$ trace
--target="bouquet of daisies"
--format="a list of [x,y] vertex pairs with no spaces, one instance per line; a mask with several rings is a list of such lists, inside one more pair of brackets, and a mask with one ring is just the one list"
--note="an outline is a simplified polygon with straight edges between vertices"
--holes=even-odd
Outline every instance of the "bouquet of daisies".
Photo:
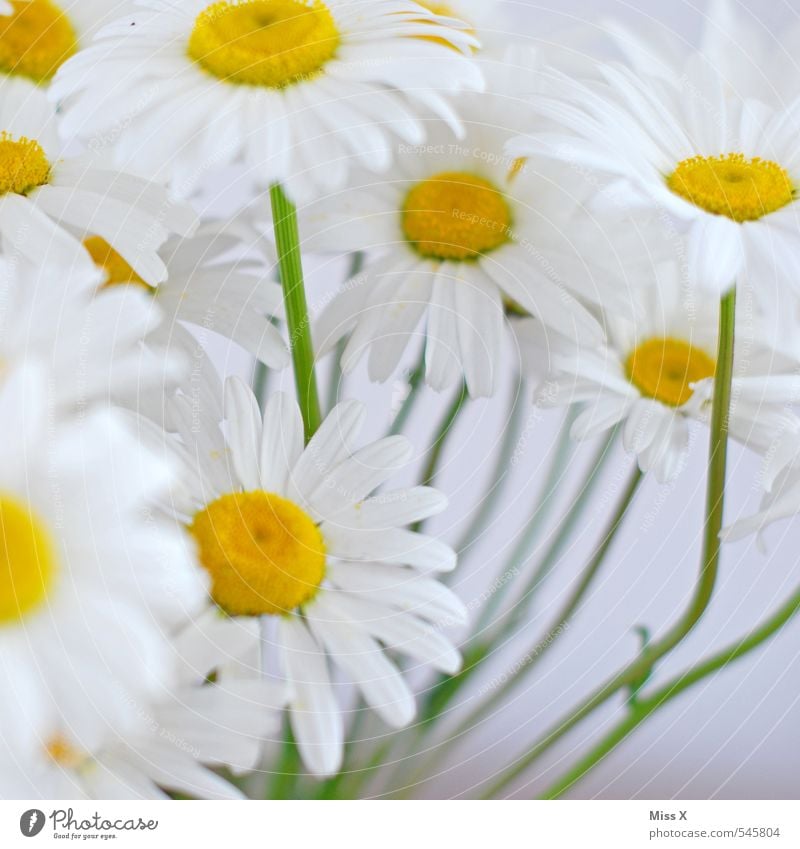
[[[498,7],[488,0],[0,0],[0,665],[0,795],[4,798],[340,798],[442,794],[426,784],[439,773],[465,771],[474,797],[562,796],[662,707],[765,643],[800,611],[800,589],[729,644],[698,652],[671,678],[661,667],[713,606],[729,539],[758,538],[765,525],[800,513],[800,354],[796,331],[800,310],[800,112],[797,69],[753,39],[727,0],[712,0],[702,46],[629,31],[619,23],[540,44],[507,36]],[[561,643],[612,562],[631,505],[669,499],[671,485],[684,474],[708,489],[705,514],[695,516],[700,558],[671,623],[645,629],[623,665],[607,667],[597,687],[549,695],[553,719],[535,730],[505,726],[495,738],[518,740],[490,770],[448,759],[498,713],[544,684],[539,665]],[[727,458],[732,441],[761,457],[761,512],[731,515]],[[613,706],[612,721],[589,740],[578,738],[554,776],[531,791],[535,765],[567,736]],[[554,444],[539,440],[538,421],[562,421]],[[454,455],[463,480],[448,492],[446,464]],[[704,465],[690,462],[692,440],[708,442]],[[594,543],[577,556],[572,545],[587,525]],[[521,464],[535,487],[529,492],[511,472]],[[479,545],[486,540],[500,556],[489,564]],[[559,591],[542,607],[547,585]]]

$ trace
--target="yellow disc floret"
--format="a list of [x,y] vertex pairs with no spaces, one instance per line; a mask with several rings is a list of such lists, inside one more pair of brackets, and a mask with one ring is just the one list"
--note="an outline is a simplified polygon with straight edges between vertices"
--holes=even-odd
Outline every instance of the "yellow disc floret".
[[682,161],[667,179],[668,186],[676,194],[709,213],[728,217],[738,222],[757,220],[790,204],[795,198],[795,188],[787,171],[777,163],[759,158],[747,159],[742,153],[732,153],[721,156],[709,157],[699,156]]
[[10,15],[0,15],[0,71],[26,77],[38,83],[50,80],[60,66],[78,50],[78,38],[68,18],[57,5],[47,0],[10,0],[13,10]]
[[340,37],[334,18],[325,4],[319,0],[233,0],[213,3],[197,17],[188,45],[189,56],[209,73],[227,82],[280,89],[318,74],[334,55],[339,45]]
[[626,371],[629,379],[644,396],[657,400],[668,406],[679,407],[687,403],[693,395],[693,385],[700,381],[714,376],[716,368],[715,360],[704,351],[683,340],[672,338],[652,338],[639,345],[629,356],[626,363]]
[[154,288],[145,282],[126,260],[104,239],[98,236],[92,236],[86,239],[83,243],[96,265],[106,273],[104,288],[120,285],[137,285],[150,292],[155,292]]
[[51,166],[41,145],[35,140],[24,137],[15,138],[3,131],[0,135],[0,195],[11,193],[24,195],[36,188],[47,183],[50,178]]
[[27,505],[10,496],[0,495],[0,625],[18,621],[41,605],[46,598],[57,571],[56,551],[46,527]]
[[74,769],[80,766],[86,759],[86,755],[70,743],[66,738],[61,735],[56,735],[46,743],[45,748],[47,755],[57,764],[66,769]]
[[212,578],[211,594],[216,603],[231,616],[269,614],[278,615],[287,613],[309,601],[316,593],[324,577],[326,559],[324,542],[320,530],[308,514],[294,503],[275,494],[254,491],[224,495],[195,515],[190,530],[198,545],[200,561]]
[[402,210],[402,226],[405,237],[421,255],[429,259],[464,261],[473,260],[501,246],[510,239],[512,219],[509,206],[503,193],[486,179],[464,172],[443,172],[417,184],[408,193]]

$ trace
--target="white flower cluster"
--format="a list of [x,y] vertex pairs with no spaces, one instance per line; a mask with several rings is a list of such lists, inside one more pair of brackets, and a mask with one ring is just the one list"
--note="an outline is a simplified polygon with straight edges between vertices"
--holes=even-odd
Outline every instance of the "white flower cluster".
[[[685,466],[691,429],[709,423],[717,367],[720,296],[735,286],[739,297],[729,435],[765,458],[765,512],[728,532],[736,536],[800,511],[798,284],[800,277],[800,104],[786,69],[761,65],[754,81],[731,56],[736,20],[726,2],[713,3],[719,25],[698,52],[642,41],[619,27],[612,38],[625,61],[611,64],[509,43],[493,32],[497,10],[491,2],[379,0],[10,0],[0,4],[0,399],[0,663],[6,685],[0,707],[0,797],[239,797],[238,776],[257,767],[286,710],[303,763],[319,777],[341,769],[344,743],[343,680],[391,727],[406,726],[416,713],[407,674],[416,664],[453,675],[461,658],[442,627],[467,621],[467,609],[437,577],[456,567],[454,551],[415,526],[446,508],[445,496],[428,486],[383,488],[413,453],[402,435],[360,444],[364,405],[348,399],[335,406],[311,436],[299,403],[280,392],[262,401],[236,377],[222,383],[202,344],[210,332],[232,341],[268,369],[284,369],[304,328],[289,327],[277,278],[264,189],[278,184],[297,207],[304,252],[363,257],[363,271],[343,285],[312,326],[318,357],[338,348],[345,373],[365,359],[372,381],[394,377],[414,339],[424,335],[425,379],[437,391],[464,383],[472,396],[491,397],[512,365],[509,347],[521,351],[530,377],[547,382],[541,406],[582,405],[572,435],[583,439],[620,425],[625,446],[660,481],[671,481]],[[201,190],[221,175],[239,183],[251,204],[228,222],[206,217]]]

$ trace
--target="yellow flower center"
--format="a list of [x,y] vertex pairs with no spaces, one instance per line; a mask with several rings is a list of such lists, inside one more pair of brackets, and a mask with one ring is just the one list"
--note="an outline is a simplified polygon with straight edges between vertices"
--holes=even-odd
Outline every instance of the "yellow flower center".
[[62,767],[68,769],[74,769],[81,765],[86,759],[85,755],[75,747],[61,735],[57,735],[49,740],[45,747],[47,755],[57,764]]
[[721,156],[709,157],[699,156],[682,161],[667,179],[667,185],[676,194],[707,212],[728,217],[738,222],[757,220],[792,203],[795,197],[795,188],[787,171],[777,163],[759,158],[747,159],[740,152]]
[[98,236],[91,236],[84,240],[83,244],[91,256],[96,265],[106,273],[106,278],[102,288],[106,288],[121,285],[137,285],[152,293],[156,290],[144,281],[123,257],[104,239]]
[[70,21],[58,6],[48,0],[10,0],[14,11],[9,15],[0,15],[0,71],[26,77],[38,83],[50,80],[60,66],[78,50],[78,39]]
[[3,131],[0,135],[0,195],[11,193],[25,195],[34,189],[47,183],[50,177],[51,166],[41,145],[35,140],[22,137],[16,139]]
[[216,603],[230,615],[279,615],[287,613],[309,601],[316,593],[324,577],[326,556],[322,534],[307,513],[295,504],[275,494],[253,491],[222,496],[195,515],[190,530],[198,545],[200,561],[210,574],[212,583],[211,594]]
[[45,601],[57,571],[56,551],[46,527],[27,505],[21,503],[11,496],[0,496],[0,532],[2,539],[0,550],[0,625],[19,621]]
[[406,238],[422,256],[433,259],[463,261],[474,260],[509,241],[512,218],[510,209],[503,193],[487,180],[464,172],[443,172],[417,184],[408,193],[402,210],[402,226]]
[[714,376],[716,368],[715,360],[704,351],[680,339],[668,338],[652,338],[639,345],[629,356],[626,365],[626,370],[629,380],[644,395],[671,407],[680,407],[689,401],[693,394],[693,385],[700,381]]
[[209,73],[227,82],[278,89],[317,75],[336,52],[340,38],[334,18],[322,0],[230,0],[230,2],[214,2],[198,16],[189,40],[188,55]]

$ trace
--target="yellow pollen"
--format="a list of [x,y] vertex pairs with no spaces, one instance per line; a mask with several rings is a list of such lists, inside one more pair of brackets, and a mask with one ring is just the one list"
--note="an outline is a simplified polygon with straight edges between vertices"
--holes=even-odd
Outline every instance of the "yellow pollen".
[[[462,15],[454,10],[449,4],[437,2],[429,2],[429,0],[417,0],[419,4],[433,14],[439,16],[457,19],[467,24],[471,23],[463,19]],[[445,45],[451,49],[458,50],[455,46],[445,39],[435,36],[421,36],[422,39]],[[469,29],[468,32],[473,35],[475,34],[475,29]]]
[[334,18],[322,0],[232,0],[211,4],[197,18],[189,40],[188,51],[190,58],[211,74],[226,82],[279,89],[317,75],[336,52],[341,40]]
[[48,755],[55,763],[62,767],[69,769],[73,769],[81,765],[85,761],[85,756],[62,736],[58,735],[49,740],[45,747]]
[[16,139],[4,131],[0,135],[0,195],[11,193],[25,195],[34,189],[47,183],[50,177],[51,166],[41,145],[35,140],[24,137]]
[[212,583],[211,593],[215,602],[230,615],[282,615],[300,607],[314,597],[324,577],[326,557],[325,547],[321,532],[306,512],[292,502],[272,493],[255,491],[224,495],[195,515],[190,530],[198,545],[200,561],[210,574]]
[[84,240],[83,244],[98,267],[105,271],[106,279],[102,288],[106,288],[121,285],[137,285],[152,293],[156,290],[144,281],[123,257],[104,239],[98,236],[91,236]]
[[693,395],[693,385],[702,380],[714,377],[716,367],[715,360],[704,351],[680,339],[668,338],[652,338],[639,345],[629,356],[626,363],[626,370],[629,380],[645,396],[659,401],[667,406],[679,407],[687,403]]
[[9,15],[0,15],[0,71],[26,77],[38,83],[50,80],[60,66],[78,50],[78,39],[69,19],[58,6],[48,0],[10,0],[14,11]]
[[667,185],[674,193],[707,212],[728,217],[738,222],[755,221],[792,203],[795,198],[795,188],[787,171],[777,163],[759,158],[747,159],[740,153],[732,153],[723,156],[709,157],[699,156],[682,161],[667,179]]
[[56,552],[49,534],[45,526],[29,507],[10,496],[0,496],[0,534],[2,538],[0,548],[0,625],[19,621],[44,602],[57,572]]
[[509,241],[512,218],[510,209],[503,193],[487,180],[464,172],[444,172],[418,183],[408,193],[402,210],[402,226],[406,238],[422,256],[433,259],[464,261],[475,260]]

